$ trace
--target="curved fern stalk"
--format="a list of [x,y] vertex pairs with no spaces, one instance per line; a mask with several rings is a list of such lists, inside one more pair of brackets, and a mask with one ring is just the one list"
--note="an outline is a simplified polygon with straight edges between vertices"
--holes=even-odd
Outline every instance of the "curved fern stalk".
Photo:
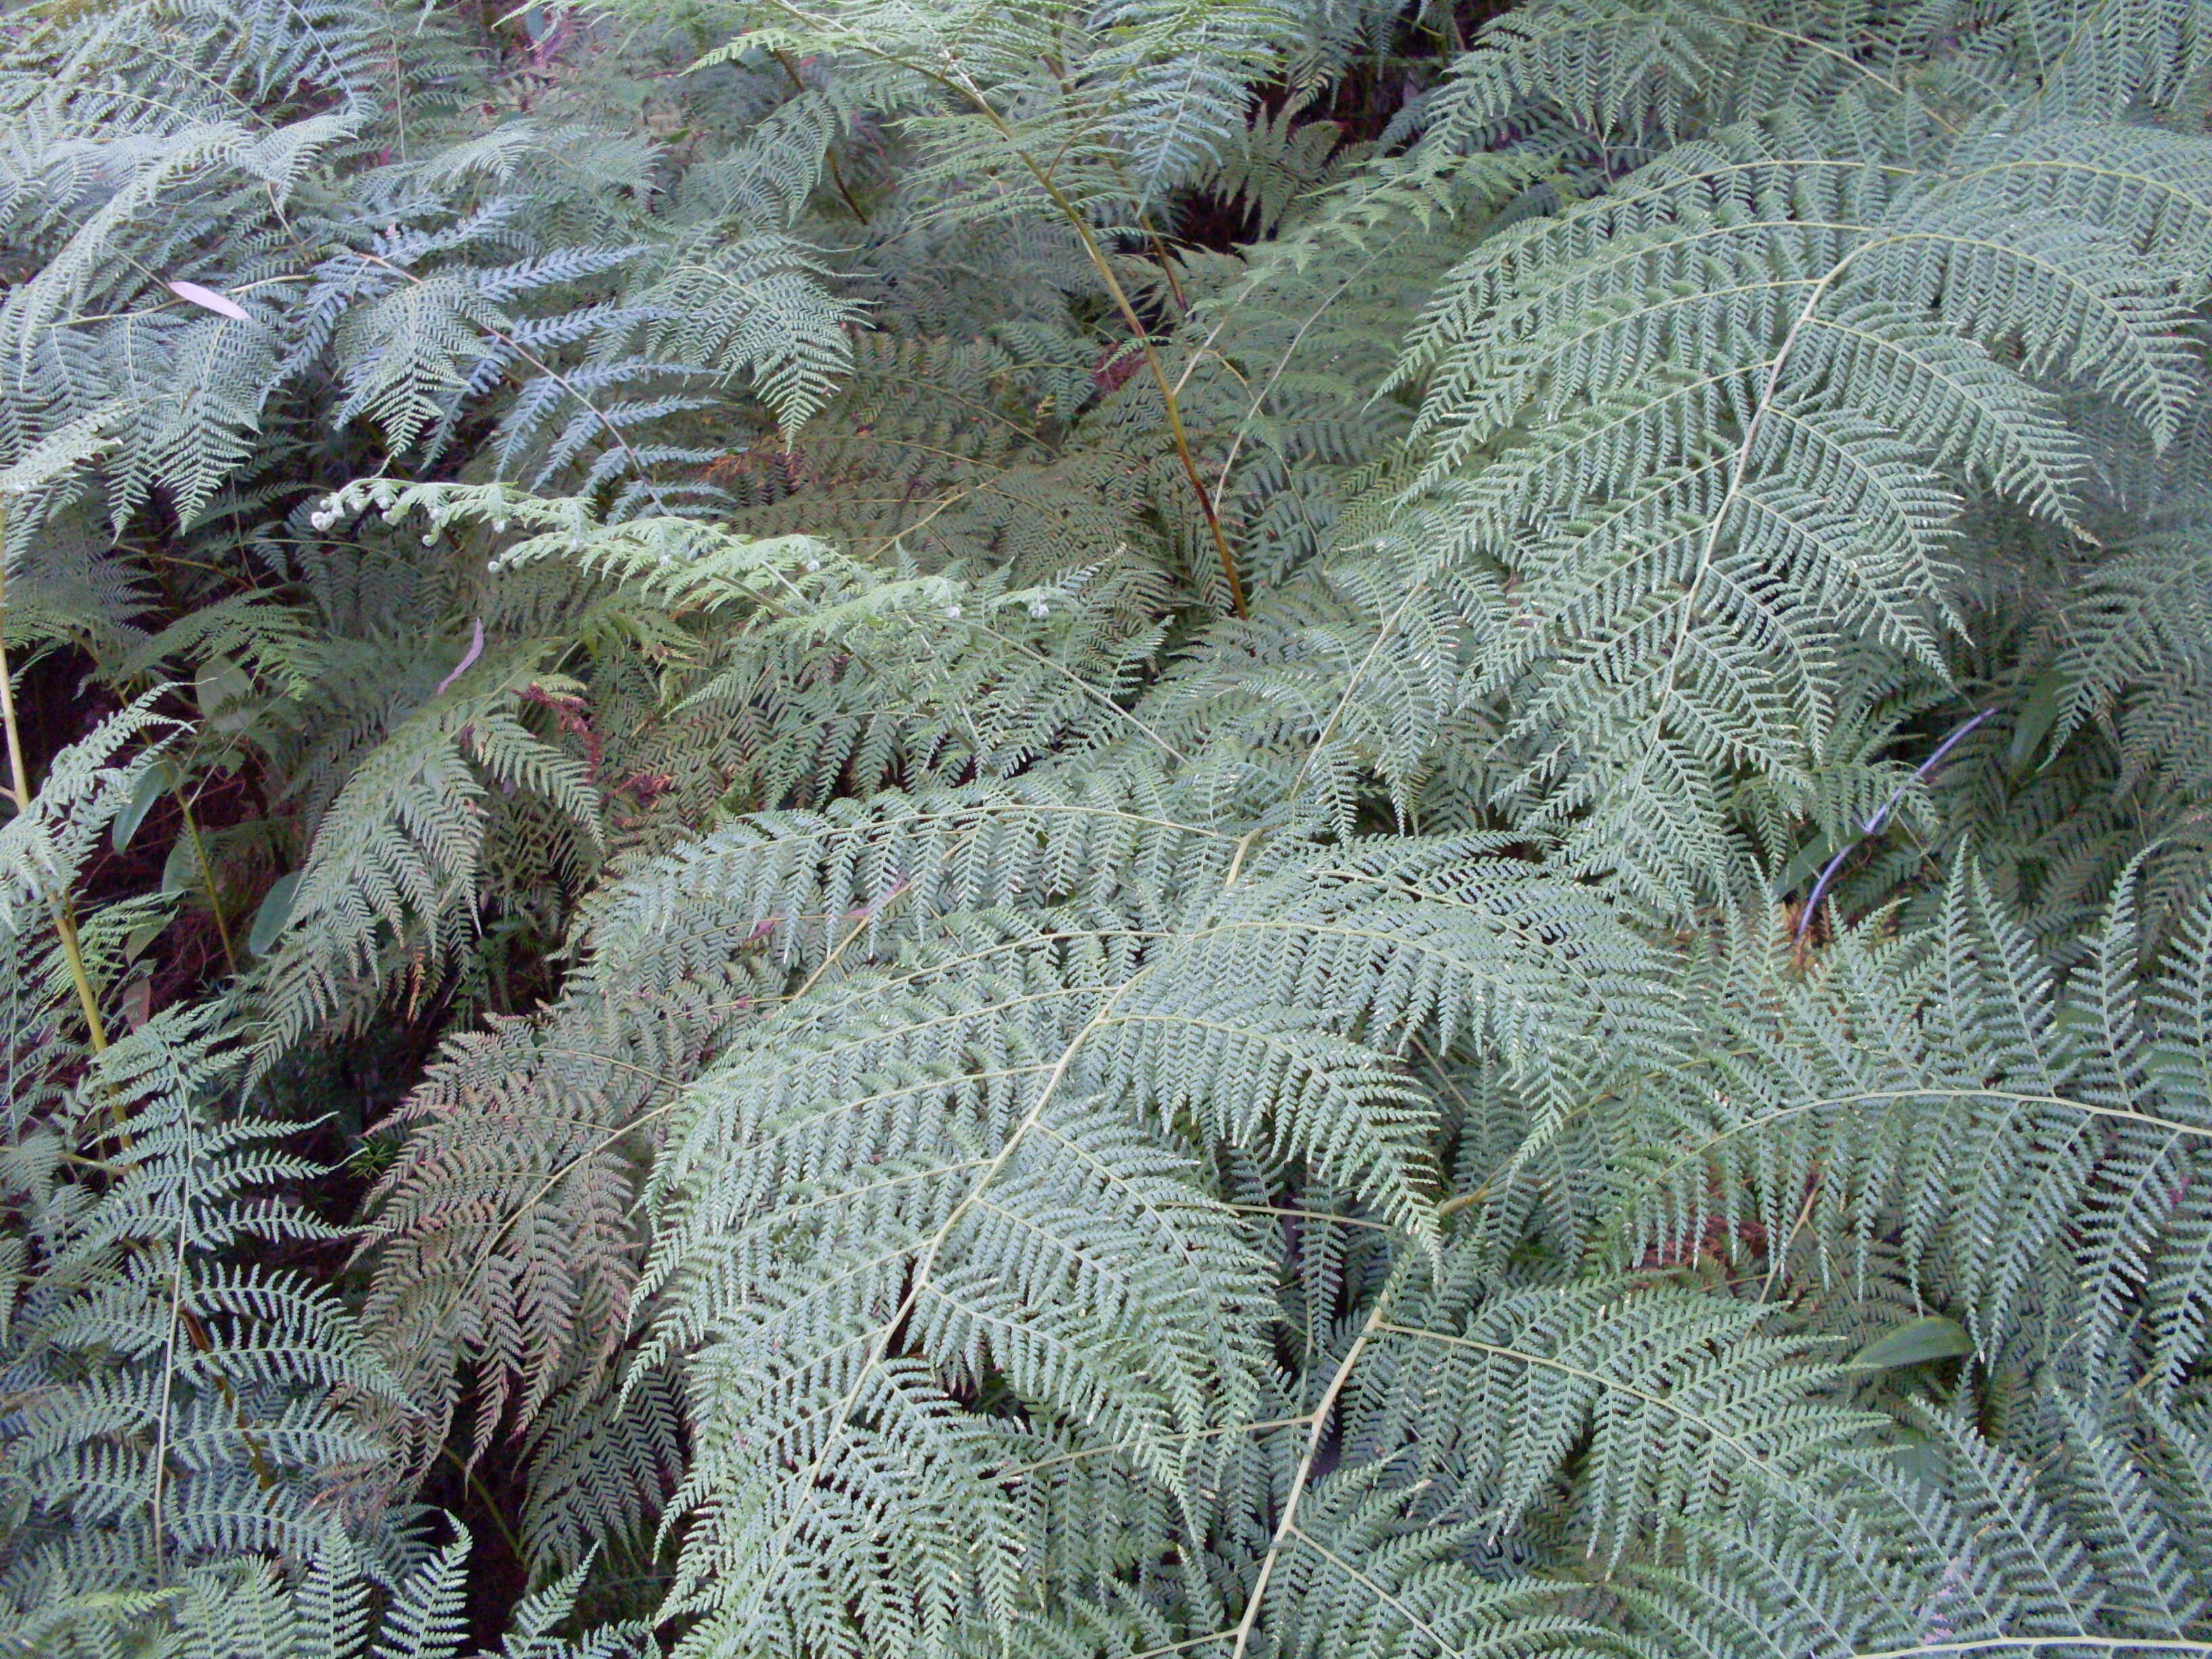
[[[25,843],[4,855],[10,873],[19,879],[34,872],[51,881],[65,871],[73,876],[83,850],[35,844],[31,839],[58,804],[65,813],[81,802],[71,798],[83,788],[82,766],[58,768],[52,791],[33,792],[27,771],[15,700],[13,672],[0,637],[0,727],[4,733],[13,817],[9,830],[23,829],[15,839]],[[99,999],[88,975],[64,882],[44,893],[94,1053],[106,1048],[106,1032]],[[88,752],[102,761],[151,721],[149,698],[104,730]],[[0,494],[0,636],[4,636],[6,614],[5,554],[9,492]],[[112,803],[104,811],[95,803],[89,815],[95,822],[118,809]],[[137,777],[101,779],[135,790]]]
[[257,1194],[314,1173],[314,1166],[275,1149],[289,1126],[204,1121],[204,1093],[232,1079],[241,1058],[222,1029],[228,1012],[219,1005],[189,1013],[161,1013],[97,1055],[64,1113],[20,1139],[11,1195],[31,1297],[9,1324],[6,1366],[20,1406],[9,1425],[5,1455],[22,1514],[0,1566],[0,1590],[18,1610],[58,1595],[157,1586],[184,1565],[255,1550],[305,1554],[325,1529],[330,1482],[339,1472],[373,1486],[386,1454],[365,1419],[398,1406],[398,1395],[330,1295],[289,1273],[225,1260],[246,1243],[336,1237],[340,1232]]
[[[1043,9],[994,9],[988,30],[975,30],[966,8],[922,21],[920,13],[864,4],[820,14],[773,0],[763,13],[784,22],[739,39],[714,56],[735,57],[761,44],[800,51],[858,53],[897,70],[951,101],[963,115],[916,120],[939,151],[929,168],[947,180],[1011,160],[1031,191],[1073,231],[1146,363],[1185,478],[1206,529],[1232,611],[1247,610],[1245,589],[1215,498],[1202,476],[1178,395],[1153,336],[1102,242],[1098,220],[1124,211],[1142,223],[1146,206],[1168,185],[1210,160],[1229,131],[1241,129],[1249,86],[1281,59],[1291,19],[1287,8],[1246,0],[1187,0],[1109,7],[1094,20],[1074,61],[1054,72],[1072,44]],[[1031,83],[1050,112],[1041,120],[1007,112]],[[950,46],[973,37],[989,43],[972,68]]]
[[[1984,708],[1954,729],[1911,775],[1860,827],[1862,836],[1878,834],[1902,803],[1911,781],[1925,780],[1952,750],[1996,711]],[[1814,921],[1821,902],[1845,859],[1854,848],[1848,843],[1822,867],[1806,898],[1794,935],[1801,943]]]

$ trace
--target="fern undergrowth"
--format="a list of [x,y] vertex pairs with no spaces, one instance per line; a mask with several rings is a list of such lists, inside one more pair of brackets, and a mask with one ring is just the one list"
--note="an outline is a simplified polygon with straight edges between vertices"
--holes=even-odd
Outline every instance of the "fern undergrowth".
[[1871,1659],[2212,1655],[2212,10],[2199,0],[620,0],[565,9],[264,0],[48,0],[0,20],[0,668],[8,755],[0,835],[0,1652],[110,1657],[981,1659]]

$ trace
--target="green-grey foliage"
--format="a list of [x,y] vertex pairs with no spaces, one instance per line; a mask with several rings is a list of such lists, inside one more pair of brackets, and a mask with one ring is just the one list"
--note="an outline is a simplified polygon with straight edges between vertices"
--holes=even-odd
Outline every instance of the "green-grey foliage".
[[[1787,1659],[2212,1653],[2212,15],[2199,0],[1528,0],[1470,31],[1463,8],[1374,0],[621,0],[580,11],[68,0],[9,23],[0,61],[0,456],[9,660],[119,712],[11,781],[0,849],[9,1078],[0,1267],[0,1640],[27,1652],[440,1656],[463,1641],[464,1557],[422,1499],[476,1502],[537,1592],[514,1611],[508,1653],[1312,1659],[1558,1654]],[[377,1117],[330,1080],[395,1029],[437,1048]]]

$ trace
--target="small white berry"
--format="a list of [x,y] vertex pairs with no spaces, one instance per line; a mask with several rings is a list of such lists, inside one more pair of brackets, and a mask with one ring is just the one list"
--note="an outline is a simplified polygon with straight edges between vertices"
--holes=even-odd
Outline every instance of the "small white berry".
[[958,603],[946,606],[945,614],[949,619],[957,619],[963,615],[963,608]]

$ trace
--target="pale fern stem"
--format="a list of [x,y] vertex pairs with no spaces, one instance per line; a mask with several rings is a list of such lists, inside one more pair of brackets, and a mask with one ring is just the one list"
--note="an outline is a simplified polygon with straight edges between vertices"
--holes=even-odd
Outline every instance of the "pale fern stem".
[[1407,610],[1425,592],[1425,581],[1417,581],[1409,587],[1403,599],[1378,629],[1376,638],[1354,672],[1347,678],[1345,689],[1308,751],[1284,796],[1286,803],[1295,799],[1313,765],[1327,744],[1379,653],[1390,638]]
[[794,1002],[804,997],[842,957],[844,952],[867,927],[881,907],[907,890],[902,878],[892,890],[865,907],[844,937],[792,994],[789,1000]]
[[1803,1201],[1790,1230],[1778,1248],[1772,1250],[1769,1268],[1762,1278],[1759,1295],[1762,1301],[1771,1300],[1775,1288],[1784,1272],[1791,1249],[1797,1237],[1810,1222],[1821,1191],[1820,1182],[1817,1180],[1808,1183]]
[[[824,159],[836,189],[847,206],[863,226],[868,225],[872,221],[848,189],[835,153],[825,146]],[[777,47],[770,54],[777,64],[783,69],[796,89],[803,95],[809,90],[797,67],[792,62],[787,52]]]
[[1759,1462],[1759,1455],[1729,1432],[1668,1395],[1638,1388],[1618,1378],[1571,1364],[1546,1355],[1425,1328],[1384,1322],[1378,1328],[1389,1334],[1426,1340],[1557,1372],[1663,1409],[1708,1432],[1748,1462]]
[[1104,692],[1065,666],[1030,649],[1020,641],[991,628],[987,623],[973,623],[975,629],[1016,653],[1069,680],[1079,690],[1118,718],[1124,720],[1174,762],[1185,762],[1189,758],[1178,750],[1132,709],[1123,708]]
[[1262,831],[1261,828],[1255,828],[1237,839],[1231,860],[1224,875],[1223,884],[1224,891],[1234,887],[1239,879],[1242,868],[1250,848]]
[[[545,375],[594,416],[619,449],[638,467],[640,477],[650,477],[643,459],[629,443],[617,425],[588,398],[576,389],[570,380],[500,330],[471,317],[471,322],[494,339],[507,346],[517,357]],[[424,286],[422,280],[398,265],[370,252],[350,251],[354,257],[391,271],[418,287]]]
[[[1242,1434],[1265,1432],[1279,1428],[1304,1426],[1311,1422],[1311,1413],[1295,1416],[1158,1436],[1158,1443],[1180,1443]],[[1064,1466],[1100,1456],[1110,1455],[1135,1449],[1137,1443],[1125,1441],[1087,1448],[1030,1463],[1006,1466],[999,1472],[1009,1477],[1025,1476],[1047,1468]]]
[[938,684],[949,696],[954,716],[965,729],[973,753],[980,758],[988,748],[978,725],[972,703],[958,696],[959,686],[954,676],[945,672],[946,656],[930,630],[918,629],[915,631],[923,650],[939,670]]
[[[1087,258],[1104,284],[1109,296],[1139,347],[1160,396],[1178,458],[1207,526],[1236,614],[1242,618],[1249,614],[1239,572],[1221,525],[1214,500],[1201,477],[1191,448],[1178,398],[1165,373],[1152,337],[1106,258],[1085,215],[1066,197],[1048,170],[1023,146],[980,89],[965,75],[952,76],[890,55],[855,39],[855,48],[962,95],[1005,140],[1010,151],[1044,191],[1079,239]],[[774,0],[780,10],[801,21],[820,28],[822,24],[785,0]]]
[[[934,1085],[928,1083],[911,1083],[861,1093],[840,1101],[841,1107],[855,1108],[871,1106],[929,1091]],[[1041,1062],[1027,1066],[1002,1068],[979,1068],[967,1075],[984,1082],[1049,1074],[1053,1068]],[[787,1135],[802,1131],[787,1127],[763,1136],[748,1146],[749,1152],[777,1149]],[[1008,1012],[1019,1006],[1021,1002],[1046,1002],[1071,1000],[1068,993],[1048,993],[995,1005],[994,1012]],[[946,1167],[989,1168],[999,1160],[970,1158]],[[956,1023],[949,1018],[944,1021],[921,1022],[910,1030],[927,1030],[930,1024]],[[787,1212],[780,1207],[776,1214]]]
[[2203,197],[2192,195],[2172,181],[2137,171],[2097,165],[2075,158],[2012,158],[1957,175],[1959,184],[2012,173],[2056,173],[2094,178],[2125,186],[2126,190],[2175,201],[2200,214],[2212,213],[2212,202]]
[[1290,1206],[1231,1203],[1223,1206],[1235,1213],[1306,1220],[1390,1233],[1400,1231],[1389,1224],[1363,1218]]
[[[19,814],[30,811],[33,799],[21,745],[19,721],[13,693],[12,670],[5,651],[4,628],[6,611],[5,583],[6,500],[0,496],[0,723],[4,728],[12,795]],[[108,1041],[100,1006],[85,963],[76,926],[65,895],[49,895],[52,921],[87,1026],[88,1045],[95,1055],[106,1050]]]
[[[788,1220],[837,1206],[871,1194],[892,1191],[916,1183],[925,1183],[949,1173],[958,1173],[985,1167],[988,1160],[971,1158],[936,1164],[927,1170],[885,1176],[797,1203],[786,1203],[778,1208],[772,1218],[744,1225],[720,1236],[722,1243],[758,1235],[763,1230],[771,1230]],[[1028,1075],[1035,1067],[1020,1071],[982,1071],[972,1074],[977,1081],[989,1081]],[[858,1105],[873,1103],[884,1097],[872,1095],[852,1103]]]
[[[1303,1529],[1291,1526],[1289,1530],[1306,1547],[1366,1589],[1404,1619],[1409,1626],[1425,1636],[1447,1656],[1455,1650],[1443,1635],[1389,1590]],[[1243,1650],[1243,1635],[1240,1630],[1238,1653]]]
[[2022,108],[2032,112],[2048,97],[2055,73],[2064,67],[2079,46],[2103,24],[2113,0],[2097,0],[2097,3],[2081,19],[2056,57],[2039,69],[2041,82],[2022,101]]
[[226,965],[234,975],[239,971],[239,965],[229,927],[225,920],[202,832],[180,774],[165,760],[160,763],[170,782],[171,793],[178,803],[198,863]]
[[[1375,263],[1377,256],[1371,256],[1310,312],[1252,398],[1232,436],[1217,480],[1216,492],[1225,492],[1237,458],[1267,397],[1285,373],[1306,335],[1334,301],[1351,288],[1357,276]],[[1193,356],[1177,383],[1183,386],[1227,321],[1226,316]],[[1238,374],[1240,383],[1249,386],[1249,382]]]
[[[1148,212],[1140,209],[1138,214],[1138,222],[1151,242],[1157,259],[1175,301],[1178,315],[1188,317],[1189,307],[1162,234],[1153,226]],[[1119,161],[1112,163],[1118,179],[1121,172]]]
[[1152,336],[1104,256],[1086,219],[1018,144],[999,116],[971,86],[969,94],[986,117],[1006,137],[1017,155],[1075,230],[1121,316],[1139,343],[1161,399],[1176,453],[1211,536],[1235,612],[1241,618],[1249,614],[1237,567],[1226,539],[1213,497],[1200,475],[1181,411],[1180,400],[1170,383]]
[[[1188,316],[1189,307],[1163,236],[1142,204],[1141,193],[1130,186],[1121,156],[1109,155],[1105,161],[1115,180],[1136,208],[1136,222],[1152,248],[1155,259],[1174,299],[1178,315]],[[1073,106],[1074,90],[1068,83],[1066,64],[1056,56],[1045,60],[1062,94]],[[1076,141],[1077,131],[1071,129],[1045,170],[1055,174]],[[1127,64],[1114,86],[1115,91],[1126,88],[1138,70],[1134,58]],[[1111,101],[1110,94],[1100,100],[1101,106]],[[1179,393],[1184,382],[1179,378],[1176,390]]]
[[[1120,928],[1116,929],[1065,929],[1040,933],[943,958],[911,973],[891,975],[884,981],[885,986],[910,986],[921,977],[938,978],[991,959],[994,956],[1044,945],[1080,940],[1120,939],[1148,941],[1166,938],[1183,939],[1196,936],[1154,929]],[[743,1003],[719,1002],[701,1006],[717,1012],[730,1012],[741,1006],[765,1008],[787,1008],[794,1000],[792,994],[750,998]],[[566,1054],[574,1058],[594,1059],[599,1057],[579,1051],[549,1048],[544,1052]],[[629,1068],[656,1078],[658,1074],[634,1066]],[[1044,998],[1067,993],[1045,993]],[[625,1063],[610,1059],[609,1064],[621,1065]],[[672,1086],[683,1086],[681,1083],[671,1079]],[[820,920],[817,915],[803,920]]]
[[[903,538],[916,535],[954,507],[974,497],[1000,495],[998,485],[1007,469],[1001,469],[995,476],[964,487],[951,489],[933,500],[927,510],[911,521],[901,522],[890,533],[855,538],[872,543],[877,551],[898,544]],[[899,447],[915,453],[956,461],[970,459],[956,451],[902,436]],[[975,406],[939,386],[917,386],[933,399],[954,401],[980,416],[990,412],[973,410]],[[1011,420],[1000,422],[1028,440],[1036,441],[1036,432]],[[886,384],[905,380],[905,377],[884,375]]]
[[1731,513],[1747,483],[1753,450],[1780,389],[1781,378],[1800,336],[1811,322],[1826,293],[1857,255],[1866,250],[1910,238],[1891,235],[1860,243],[1849,249],[1815,283],[1768,365],[1765,381],[1736,454],[1727,489],[1714,510],[1696,568],[1683,594],[1681,615],[1656,696],[1661,708],[1671,695],[1686,637],[1695,618],[1698,592],[1713,566]]
[[1164,1659],[1165,1656],[1178,1654],[1228,1641],[1234,1636],[1234,1631],[1221,1631],[1146,1650],[1129,1656],[1129,1659]]
[[[802,1492],[811,1490],[833,1453],[866,1383],[887,1356],[891,1338],[912,1312],[928,1284],[937,1260],[954,1231],[978,1205],[1030,1130],[1038,1123],[1085,1041],[1108,1024],[1119,1002],[1152,971],[1148,968],[1134,975],[1109,997],[1064,1047],[1045,1078],[1032,1106],[1013,1128],[969,1189],[953,1207],[919,1253],[906,1293],[868,1342],[869,1353],[859,1367],[852,1384],[830,1416],[820,1433],[820,1449],[795,1480]],[[770,1576],[780,1571],[805,1504],[803,1498],[777,1529],[775,1539],[775,1557],[762,1570]]]
[[1894,1104],[1914,1101],[1992,1101],[2015,1107],[2051,1107],[2164,1131],[2172,1135],[2212,1139],[2212,1124],[2191,1124],[2155,1115],[2123,1108],[2104,1106],[2058,1096],[2013,1091],[1990,1087],[1902,1087],[1826,1097],[1778,1109],[1727,1127],[1687,1150],[1669,1164],[1654,1173],[1653,1179],[1662,1179],[1699,1158],[1721,1142],[1809,1112],[1878,1103]]
[[[1903,97],[1905,87],[1844,52],[1808,35],[1767,24],[1741,14],[1730,19],[1731,24],[1747,31],[1800,44],[1832,58],[1845,67],[1857,71],[1893,94]],[[1948,131],[1956,131],[1956,127],[1936,115],[1933,118]]]
[[165,1553],[163,1513],[166,1493],[166,1464],[177,1367],[179,1332],[183,1328],[185,1313],[183,1281],[192,1200],[191,1186],[198,1161],[187,1157],[181,1179],[185,1186],[178,1207],[169,1286],[169,1316],[164,1339],[161,1401],[156,1419],[156,1437],[152,1462],[150,1505],[155,1575],[162,1572]]
[[[1723,1428],[1668,1395],[1652,1393],[1619,1378],[1577,1366],[1548,1356],[1422,1328],[1385,1322],[1378,1328],[1389,1334],[1430,1340],[1556,1372],[1668,1412],[1684,1423],[1698,1427],[1736,1454],[1748,1470],[1757,1470],[1765,1462],[1763,1455]],[[1802,1501],[1785,1480],[1769,1488],[1842,1551],[1850,1551],[1856,1540],[1839,1535],[1826,1515]],[[1597,1541],[1593,1538],[1586,1547],[1586,1554],[1595,1555]]]
[[[550,1048],[546,1052],[602,1062],[618,1068],[625,1068],[677,1091],[673,1097],[641,1113],[608,1132],[595,1143],[558,1164],[528,1196],[514,1206],[481,1249],[467,1274],[465,1284],[470,1288],[489,1267],[493,1253],[520,1219],[551,1194],[560,1182],[590,1158],[609,1150],[641,1126],[676,1109],[684,1101],[684,1079],[668,1077],[611,1056]],[[996,1005],[1003,1010],[1024,1002],[1047,1001],[1071,995],[1066,990],[1043,993]],[[1003,1071],[987,1071],[975,1074],[982,1078],[1027,1075],[1044,1068],[1031,1066]],[[889,1097],[896,1091],[865,1097],[854,1104]],[[835,955],[815,971],[817,976],[835,960]],[[776,1136],[758,1143],[761,1146],[774,1146]],[[787,1000],[794,1002],[806,987]],[[844,944],[849,945],[853,936],[849,933]]]
[[[1686,383],[1686,390],[1701,390],[1723,384],[1733,377],[1729,372],[1699,376]],[[1486,755],[1486,759],[1493,759],[1510,744],[1511,737],[1508,731],[1500,732],[1492,741]],[[1609,423],[1608,430],[1617,430],[1629,424],[1629,417],[1620,417]],[[1701,465],[1701,471],[1703,466],[1714,465],[1709,462]]]
[[1364,1352],[1378,1332],[1388,1328],[1387,1315],[1410,1269],[1402,1259],[1378,1294],[1371,1313],[1334,1370],[1312,1410],[1307,1440],[1287,1493],[1280,1519],[1255,1579],[1237,1630],[1231,1659],[1243,1659],[1263,1607],[1266,1591],[1289,1539],[1297,1532],[1296,1519],[1334,1406]]
[[[1522,1153],[1517,1151],[1469,1191],[1439,1202],[1435,1212],[1439,1221],[1479,1204],[1490,1195],[1493,1188],[1520,1160]],[[1465,1092],[1417,1033],[1407,1037],[1408,1043],[1434,1067],[1434,1075],[1471,1118],[1476,1109]],[[1553,1129],[1592,1112],[1598,1102],[1612,1097],[1612,1091],[1604,1091],[1592,1099],[1549,1120]]]

